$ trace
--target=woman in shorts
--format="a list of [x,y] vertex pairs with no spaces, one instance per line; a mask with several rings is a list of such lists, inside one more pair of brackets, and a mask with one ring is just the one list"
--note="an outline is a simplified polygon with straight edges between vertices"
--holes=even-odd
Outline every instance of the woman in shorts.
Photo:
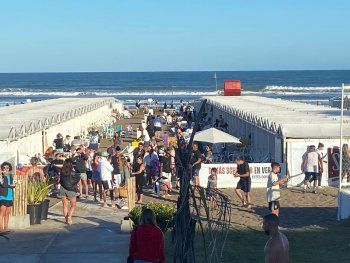
[[74,171],[72,159],[66,159],[63,164],[60,176],[60,184],[61,184],[59,196],[60,196],[62,200],[63,210],[63,214],[65,218],[67,224],[72,225],[72,217],[75,210],[76,204],[76,198],[78,194],[79,189],[78,188],[78,184],[80,180],[80,176]]
[[7,232],[8,230],[9,218],[11,212],[11,208],[13,205],[13,188],[15,187],[13,181],[12,172],[11,174],[12,169],[12,165],[7,162],[5,162],[1,164],[0,184],[0,233],[3,232]]
[[[100,169],[99,164],[100,155],[99,153],[95,153],[91,164],[92,170],[93,192],[94,190],[94,201],[97,202],[97,190],[98,192],[100,197],[100,201],[102,201],[102,185]],[[98,187],[98,191],[97,189]]]

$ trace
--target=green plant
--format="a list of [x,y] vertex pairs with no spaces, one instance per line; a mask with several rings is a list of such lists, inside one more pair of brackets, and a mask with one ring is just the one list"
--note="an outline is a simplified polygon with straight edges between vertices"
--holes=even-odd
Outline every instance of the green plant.
[[168,204],[158,203],[153,203],[151,202],[146,205],[142,207],[138,206],[134,208],[130,211],[129,216],[135,226],[139,226],[139,219],[143,209],[147,208],[152,209],[156,216],[156,220],[159,227],[162,231],[164,233],[170,228],[172,227],[173,223],[173,215],[175,211],[174,207]]
[[42,202],[46,197],[50,190],[52,186],[52,182],[51,184],[48,180],[43,180],[45,181],[29,181],[28,183],[27,196],[28,204],[37,204]]

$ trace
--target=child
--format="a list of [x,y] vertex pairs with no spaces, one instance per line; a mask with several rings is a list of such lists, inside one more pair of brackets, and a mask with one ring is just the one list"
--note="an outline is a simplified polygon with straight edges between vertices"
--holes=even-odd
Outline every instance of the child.
[[274,214],[278,216],[279,215],[280,203],[279,204],[280,196],[280,189],[279,185],[280,185],[288,181],[287,177],[279,179],[277,174],[280,173],[280,164],[276,162],[272,162],[271,165],[272,170],[268,177],[267,186],[267,199],[269,207],[269,210]]
[[209,175],[208,180],[206,192],[208,198],[209,198],[212,209],[215,209],[216,207],[216,194],[215,192],[217,188],[217,168],[213,168],[212,167],[210,177]]

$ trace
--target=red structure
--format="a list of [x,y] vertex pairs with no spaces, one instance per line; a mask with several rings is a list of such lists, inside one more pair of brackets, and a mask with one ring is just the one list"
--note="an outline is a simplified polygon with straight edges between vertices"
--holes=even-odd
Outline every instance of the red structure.
[[224,83],[224,96],[241,96],[241,81],[239,80],[225,80]]

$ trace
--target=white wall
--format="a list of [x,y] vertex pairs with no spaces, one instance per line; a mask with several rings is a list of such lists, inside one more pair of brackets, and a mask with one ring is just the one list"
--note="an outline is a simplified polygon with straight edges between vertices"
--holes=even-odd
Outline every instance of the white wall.
[[[287,157],[287,171],[291,179],[290,178],[289,185],[298,185],[302,183],[305,177],[304,173],[301,172],[301,168],[302,156],[306,152],[307,146],[311,145],[315,145],[317,147],[320,142],[325,145],[325,151],[327,151],[327,148],[332,148],[335,146],[339,146],[339,139],[286,139]],[[338,183],[330,180],[328,180],[328,159],[326,156],[323,163],[322,185],[333,185]],[[345,140],[344,143],[348,143]]]
[[[107,121],[111,121],[111,117],[110,119],[112,109],[109,108],[109,105],[105,105],[105,106],[84,114],[80,116],[70,120],[54,125],[49,128],[45,130],[47,138],[48,144],[51,145],[57,134],[60,133],[64,136],[68,134],[72,136],[80,134],[83,132],[87,132],[87,128],[93,125],[101,125]],[[4,141],[0,142],[0,155],[3,156],[3,159],[10,158],[10,156],[16,157],[18,151],[19,155],[19,163],[26,163],[30,160],[28,156],[32,156],[38,153],[42,153],[43,149],[43,135],[42,137],[43,130],[11,142]],[[122,107],[120,102],[112,106],[115,108]],[[6,156],[4,155],[6,152]]]

